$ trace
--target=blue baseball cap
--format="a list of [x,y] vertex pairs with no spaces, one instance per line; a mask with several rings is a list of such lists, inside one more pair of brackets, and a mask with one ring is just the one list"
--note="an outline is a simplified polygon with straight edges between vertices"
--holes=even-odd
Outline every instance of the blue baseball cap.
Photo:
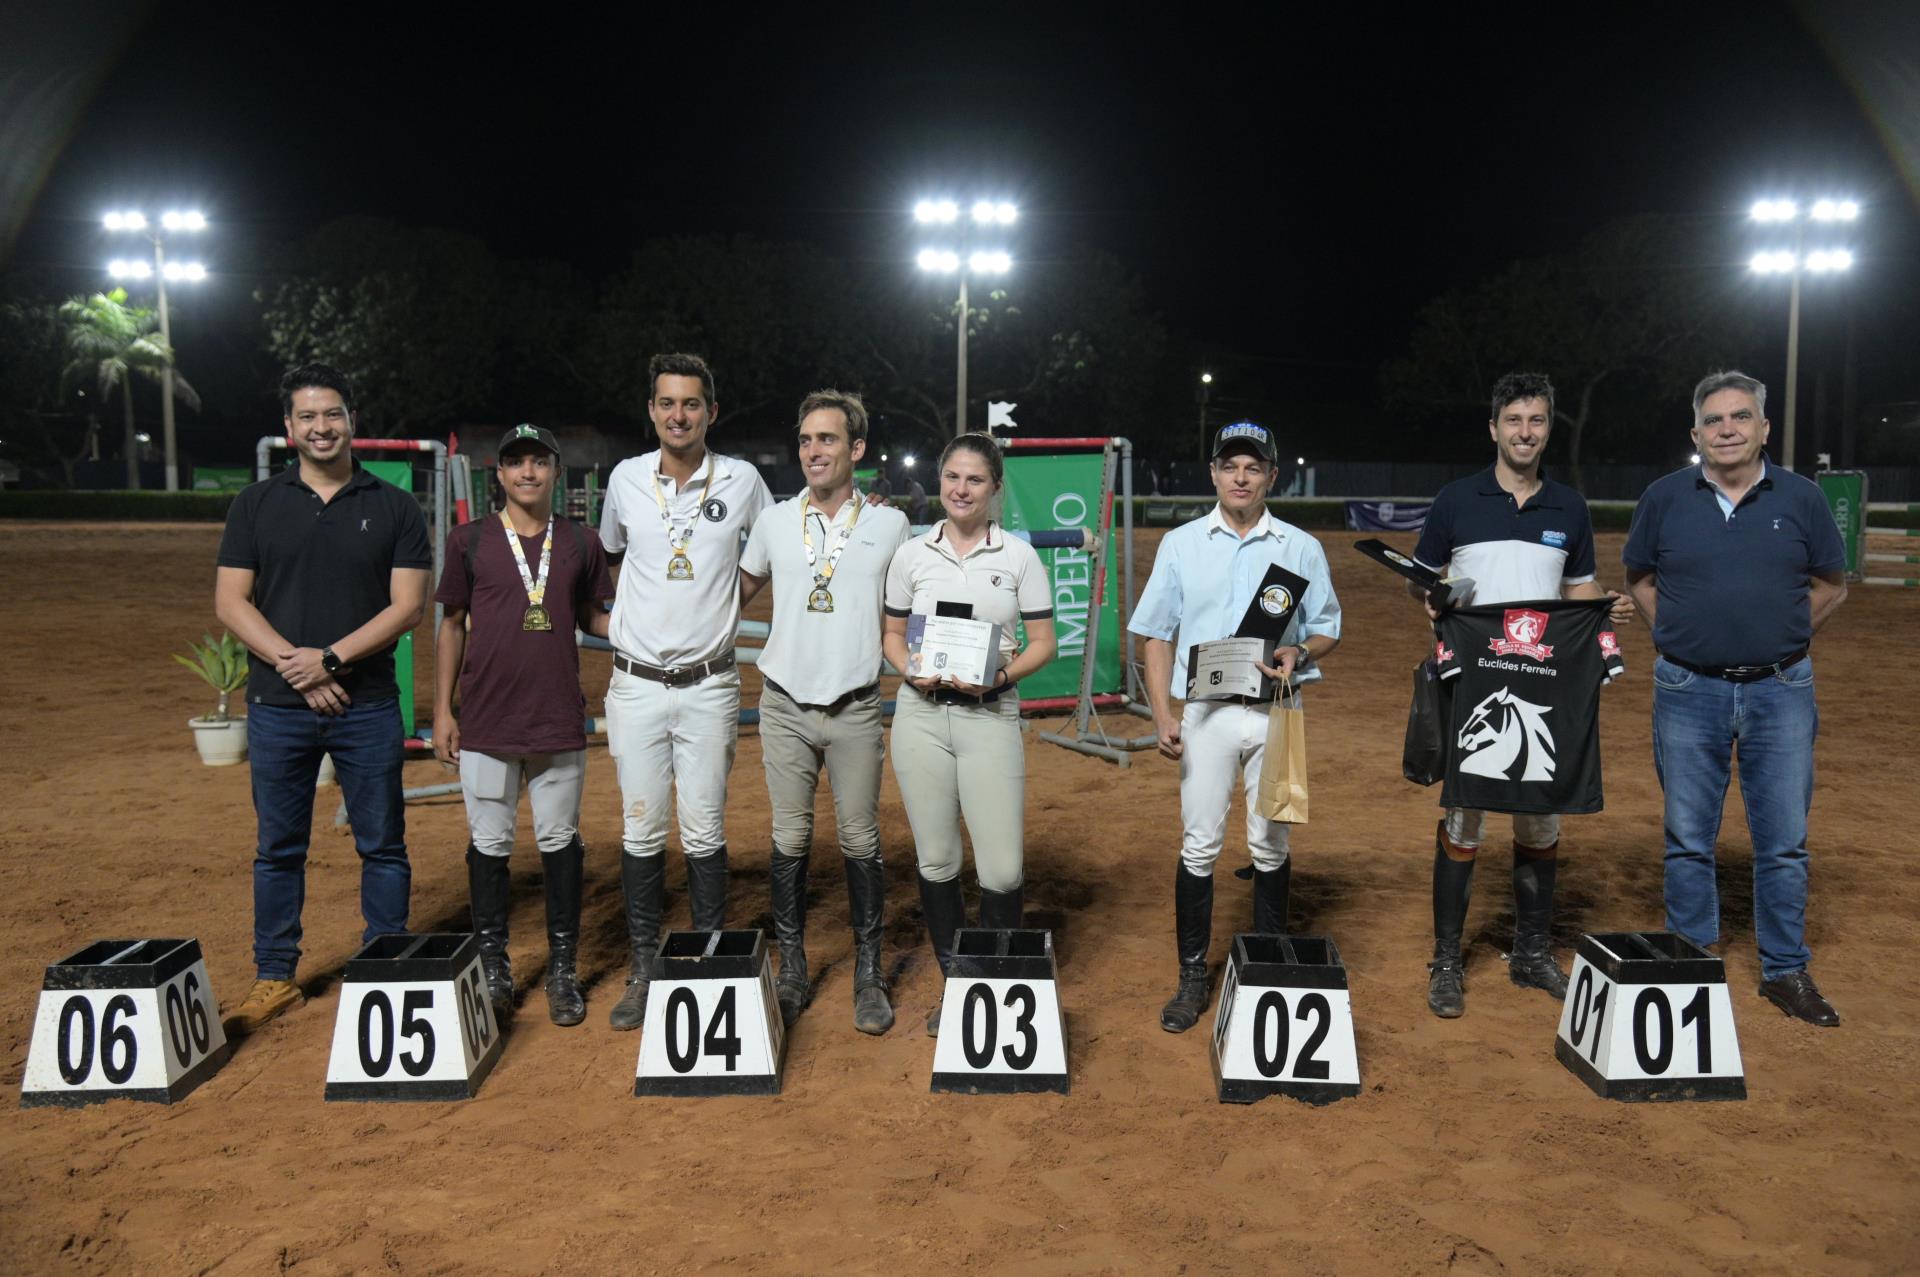
[[1215,460],[1231,450],[1242,449],[1253,452],[1271,465],[1277,461],[1276,447],[1271,431],[1250,421],[1241,421],[1224,426],[1216,433],[1212,455]]

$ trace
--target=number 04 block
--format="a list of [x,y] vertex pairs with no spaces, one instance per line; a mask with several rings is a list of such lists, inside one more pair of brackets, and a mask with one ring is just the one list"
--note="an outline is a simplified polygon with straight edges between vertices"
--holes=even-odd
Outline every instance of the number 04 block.
[[778,1012],[765,936],[758,930],[669,932],[656,957],[646,1005],[634,1091],[634,1096],[775,1095],[780,1092],[784,1045],[784,1023]]
[[476,938],[470,934],[443,934],[378,936],[348,962],[343,977],[325,1091],[326,1101],[434,1101],[472,1098],[500,1056],[504,1044],[487,995]]
[[219,1069],[230,1054],[197,940],[178,939],[99,940],[46,968],[22,1088],[22,1106],[78,1107],[116,1098],[172,1104],[196,1088]]
[[958,932],[943,991],[941,1021],[930,1088],[934,1092],[990,1093],[1069,1092],[1064,1026],[1057,992],[1056,969],[1050,931],[1035,929],[963,929]]
[[1746,1099],[1746,1088],[1723,961],[1671,932],[1587,934],[1580,938],[1555,1045],[1555,1056],[1602,1098],[1631,1101]]

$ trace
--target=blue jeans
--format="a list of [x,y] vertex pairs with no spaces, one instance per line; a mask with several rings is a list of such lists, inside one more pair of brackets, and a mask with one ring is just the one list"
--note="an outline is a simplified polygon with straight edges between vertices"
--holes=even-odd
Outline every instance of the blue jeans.
[[1741,786],[1752,847],[1755,931],[1764,979],[1770,980],[1806,968],[1811,958],[1803,937],[1808,884],[1807,820],[1813,793],[1813,752],[1818,722],[1811,657],[1767,679],[1739,684],[1689,671],[1662,658],[1656,661],[1653,718],[1654,759],[1665,797],[1665,898],[1668,927],[1702,946],[1720,938],[1715,849],[1736,742]]
[[300,953],[306,863],[321,756],[331,754],[362,863],[361,900],[365,939],[407,931],[410,889],[402,792],[403,726],[396,698],[365,704],[356,701],[339,717],[326,717],[309,709],[253,704],[247,708],[252,791],[258,822],[258,843],[253,868],[256,966],[261,979],[292,979]]

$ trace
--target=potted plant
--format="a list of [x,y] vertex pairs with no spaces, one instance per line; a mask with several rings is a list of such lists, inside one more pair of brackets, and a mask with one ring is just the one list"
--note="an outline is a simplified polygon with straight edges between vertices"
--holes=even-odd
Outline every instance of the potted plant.
[[190,644],[188,654],[172,653],[173,658],[207,682],[218,694],[217,706],[213,714],[189,720],[202,761],[207,766],[231,765],[244,760],[247,753],[246,718],[229,716],[230,695],[245,686],[249,674],[248,651],[229,631],[217,641],[205,634],[202,642]]

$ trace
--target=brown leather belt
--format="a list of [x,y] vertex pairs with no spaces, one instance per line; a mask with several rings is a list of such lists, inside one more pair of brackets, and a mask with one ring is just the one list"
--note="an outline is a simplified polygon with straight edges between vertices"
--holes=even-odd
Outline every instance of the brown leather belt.
[[1698,674],[1736,683],[1756,682],[1773,676],[1796,665],[1807,657],[1809,650],[1803,649],[1775,663],[1766,665],[1721,667],[1695,665],[1663,653],[1664,658],[1670,663]]
[[656,667],[632,660],[616,652],[613,656],[613,663],[616,668],[632,675],[672,687],[690,686],[712,676],[734,668],[736,658],[731,654],[695,665],[685,666]]

